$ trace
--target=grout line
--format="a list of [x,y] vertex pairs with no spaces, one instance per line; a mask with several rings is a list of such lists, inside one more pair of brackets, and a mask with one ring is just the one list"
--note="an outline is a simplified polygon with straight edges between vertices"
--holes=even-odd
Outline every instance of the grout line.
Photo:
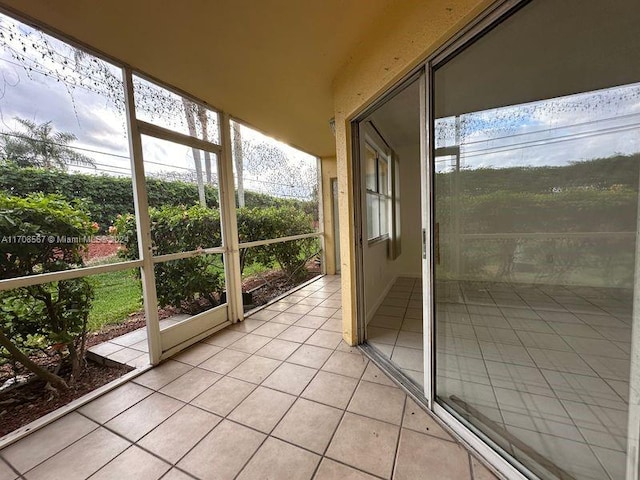
[[[316,467],[313,473],[311,478],[315,477],[323,458],[329,458],[334,459],[330,457],[326,457],[329,448],[334,439],[336,434],[344,420],[345,415],[346,417],[347,410],[353,399],[363,377],[370,360],[360,352],[360,354],[363,358],[367,358],[368,361],[358,379],[358,381],[346,404],[344,409],[341,409],[342,413],[341,417],[336,426],[321,456],[321,460]],[[355,470],[364,471],[360,469],[351,465],[348,465],[352,468],[357,469]],[[328,361],[330,356],[323,365]]]
[[[143,388],[151,390],[153,392],[148,395],[134,403],[115,415],[109,418],[103,423],[98,422],[85,414],[77,410],[79,409],[74,410],[80,415],[86,418],[90,421],[96,425],[96,427],[86,434],[77,439],[58,451],[54,453],[37,464],[31,467],[29,470],[30,472],[32,470],[53,457],[58,454],[75,444],[86,437],[86,436],[99,429],[102,428],[124,439],[132,445],[135,445],[151,454],[156,457],[162,460],[163,462],[174,465],[168,462],[163,458],[144,448],[137,444],[137,442],[133,442],[125,437],[116,432],[110,428],[105,426],[106,423],[110,421],[114,418],[129,410],[155,393],[180,401],[184,405],[171,415],[165,419],[159,424],[157,425],[151,430],[144,435],[141,439],[146,437],[146,436],[157,428],[174,415],[179,411],[183,409],[187,404],[192,405],[189,402],[184,402],[180,400],[165,394],[159,391],[167,385],[180,378],[181,376],[197,367],[183,362],[175,361],[178,363],[189,366],[190,368],[182,374],[156,389],[152,388],[133,382],[135,384]],[[23,475],[14,468],[10,463],[5,460],[0,456],[7,464],[10,468],[16,472],[22,479]],[[222,375],[219,379],[207,388],[209,388],[219,381],[227,375]],[[113,458],[106,464],[101,466],[97,471],[99,470],[119,456],[119,455]],[[207,436],[213,429],[213,428],[203,436],[203,438]],[[195,446],[185,454],[186,456]],[[213,413],[203,409],[203,411],[207,411],[207,413]],[[255,354],[249,354],[250,356],[249,358]],[[202,363],[209,359],[204,359]],[[280,365],[284,362],[280,361]],[[198,407],[191,405],[197,409]],[[335,351],[337,347],[333,349]],[[127,447],[126,451],[130,447]],[[220,353],[219,351],[215,354]],[[184,457],[183,455],[180,460]],[[221,351],[225,349],[224,347]],[[212,357],[214,356],[216,355],[212,355]],[[215,415],[219,417],[219,415]],[[313,329],[316,330],[318,329]],[[245,353],[247,352],[242,352]],[[222,417],[225,418],[227,417]]]
[[475,474],[472,463],[472,458],[471,454],[469,450],[467,450],[468,461],[469,471],[469,476],[471,480],[475,480]]
[[190,478],[194,479],[195,480],[201,480],[197,477],[188,472],[187,471],[175,466],[172,466],[165,474],[161,476],[158,480],[160,480],[168,478],[171,473],[174,469],[185,475]]
[[[307,368],[314,368],[316,371],[311,380],[307,383],[305,387],[300,394],[294,395],[295,399],[291,405],[277,423],[265,437],[263,441],[251,457],[243,467],[238,473],[239,475],[257,452],[263,445],[267,438],[271,437],[276,438],[281,441],[317,455],[317,453],[295,444],[286,440],[281,439],[272,435],[273,432],[286,416],[297,401],[302,395],[308,386],[308,385],[312,383],[317,376],[324,366],[336,351],[340,351],[346,353],[351,353],[347,352],[339,348],[343,345],[341,340],[333,349],[329,348],[332,352],[319,368],[304,366]],[[255,386],[254,387],[247,397],[239,402],[234,409],[229,412],[226,416],[222,417],[223,420],[225,419],[229,421],[250,429],[260,433],[260,434],[265,435],[265,433],[248,426],[236,421],[228,419],[227,416],[231,414],[248,396],[258,388],[258,386],[263,386],[263,388],[268,388],[279,392],[281,391],[276,389],[277,388],[265,387],[262,384],[271,374],[285,362],[289,363],[293,365],[299,365],[292,362],[288,362],[288,359],[299,350],[302,345],[307,345],[316,347],[321,348],[327,348],[325,347],[320,347],[306,343],[307,339],[304,343],[292,342],[298,344],[297,348],[283,360],[276,359],[272,359],[280,362],[278,366],[259,384],[256,384],[252,382],[247,382]],[[359,378],[356,387],[352,393],[346,406],[342,411],[342,415],[340,420],[331,437],[324,452],[321,456],[320,460],[316,466],[314,471],[314,475],[316,474],[324,458],[330,458],[326,457],[326,453],[338,430],[345,417],[348,408],[358,388],[363,380],[364,373],[366,372],[366,368],[365,368]],[[213,413],[203,408],[193,405],[189,402],[184,402],[178,399],[182,403],[184,404],[179,410],[175,412],[153,428],[153,429],[146,433],[139,441],[146,437],[148,435],[155,430],[161,425],[180,411],[184,409],[187,404],[204,411],[213,414]],[[181,375],[166,384],[167,385],[174,381],[178,379],[183,375],[194,368],[198,368],[198,366],[226,349],[233,351],[238,351],[228,347],[232,346],[230,345],[226,347],[221,347],[222,349],[218,352],[210,357],[206,359],[201,362],[196,366],[175,360],[179,363],[192,367]],[[103,428],[123,438],[133,445],[135,445],[151,454],[160,459],[164,462],[169,464],[174,465],[164,459],[141,447],[136,442],[132,442],[121,435],[120,435],[108,428],[103,425],[105,424],[98,424]],[[402,420],[399,427],[399,432],[398,437],[396,440],[396,452],[394,458],[392,469],[392,473],[395,470],[402,428],[403,430]],[[222,422],[222,419],[216,426],[211,429],[190,449],[175,463],[177,463],[183,459],[187,455],[205,438]],[[38,464],[39,465],[43,463],[72,445],[76,443],[81,440],[84,436],[52,455]],[[105,421],[106,423],[117,416],[125,412],[131,408],[135,405],[143,401],[148,396],[135,403],[116,415]],[[227,374],[222,374],[214,383],[210,385],[202,392],[198,396],[208,389],[215,385],[219,381],[223,378],[227,376],[231,372],[227,372]],[[523,393],[530,395],[540,395],[535,393],[524,392],[521,390],[515,389],[511,389],[507,387],[504,389],[506,389]],[[346,464],[338,460],[331,459],[331,460],[341,464],[346,465],[359,471],[363,471],[351,465]],[[173,398],[159,391],[166,385],[163,385],[156,390],[151,388],[154,392],[159,393],[168,397]],[[352,379],[354,379],[354,377],[333,372],[327,372],[329,373]],[[268,357],[262,357],[262,355],[258,355],[256,350],[256,352],[248,354],[250,359],[253,355],[263,358],[270,358]],[[113,461],[126,450],[126,449],[117,456],[112,459],[100,468],[101,470],[105,466]],[[474,475],[472,464],[472,459],[469,455],[470,469],[472,476]],[[384,421],[370,417],[367,416],[367,415],[355,414],[363,417],[378,421]],[[314,333],[320,331],[321,327],[316,328],[310,328]],[[406,396],[405,398],[405,402],[403,406],[403,417],[406,410]],[[79,412],[77,412],[81,415],[87,418],[93,422],[98,423],[94,420]],[[548,382],[545,376],[546,382],[554,393],[556,393],[552,386]],[[273,337],[263,336],[270,339],[267,344],[278,337]],[[315,400],[307,399],[307,400],[315,402],[319,404],[326,405],[325,403],[319,402]],[[248,358],[242,362],[233,368],[234,369],[238,367],[249,359]],[[312,314],[311,310],[310,312],[301,316],[301,319],[308,315]],[[252,332],[240,332],[245,334],[242,338]],[[403,317],[401,320],[401,324],[407,319]],[[533,368],[537,368],[538,370],[542,370],[536,364],[536,367],[530,367]],[[96,430],[95,428],[90,432],[86,434],[88,435]],[[597,375],[596,376],[597,378],[601,378],[605,381],[607,380]],[[554,397],[545,395],[541,395],[550,398],[556,398]],[[605,407],[601,407],[598,405],[593,405],[599,408],[607,408]],[[385,422],[395,426],[398,427],[398,425],[392,424],[389,422]],[[7,462],[6,463],[13,469],[13,466]],[[563,372],[569,375],[571,375],[571,372]],[[333,405],[329,405],[331,408],[337,408]],[[173,467],[181,471],[183,471],[177,467]],[[324,319],[328,321],[331,317]],[[292,394],[286,392],[282,392],[290,395]],[[221,417],[220,415],[214,414],[218,417]],[[167,475],[171,470],[170,470],[164,475]],[[287,325],[287,328],[291,326],[292,325]],[[565,439],[562,437],[556,437],[558,438]],[[544,319],[543,322],[548,323]],[[561,400],[558,396],[557,400]],[[541,434],[544,432],[536,432]],[[303,328],[308,328],[310,327],[300,327]],[[483,354],[483,361],[485,361]],[[551,369],[544,369],[549,370],[554,371]],[[585,405],[591,405],[586,403],[585,403]],[[588,447],[591,445],[587,443]],[[573,420],[570,416],[569,419]],[[193,475],[186,473],[190,476]],[[272,323],[278,323],[277,321]],[[246,351],[241,353],[247,353]],[[617,391],[613,391],[617,394]],[[567,409],[563,405],[563,408]],[[433,438],[439,438],[438,436]],[[37,465],[32,468],[36,468]],[[268,321],[269,323],[272,319]],[[267,321],[262,321],[266,323]],[[605,472],[607,471],[605,468]],[[368,474],[370,473],[364,472]],[[23,478],[21,474],[21,478]]]
[[[279,440],[303,449],[317,455],[317,453],[311,451],[305,448],[282,439],[272,436],[272,433],[283,420],[300,397],[300,396],[308,386],[313,381],[320,371],[320,369],[324,366],[331,356],[331,354],[325,361],[320,368],[316,369],[316,373],[314,375],[304,388],[300,394],[295,396],[296,397],[289,407],[279,420],[276,423],[270,431],[266,434],[265,438],[238,472],[235,477],[236,479],[240,474],[244,470],[267,440],[269,438],[275,438]],[[227,415],[227,416],[231,414],[247,399],[249,395],[235,406]],[[269,378],[271,374],[270,374],[256,387],[261,386],[264,381]],[[322,457],[321,457],[315,470],[314,469],[314,474],[322,460]],[[235,423],[237,423],[240,425],[251,428],[248,426],[236,421]],[[282,365],[286,360],[286,358],[284,362],[283,360],[280,365]],[[296,352],[293,352],[288,358]],[[301,347],[297,347],[296,351],[300,348]],[[280,390],[272,389],[275,391],[279,391]],[[234,420],[229,419],[230,422]],[[260,432],[260,433],[264,434],[264,432]],[[262,387],[265,388],[270,388],[268,387]],[[254,389],[252,392],[256,390]]]
[[405,397],[402,409],[399,432],[398,433],[398,437],[396,440],[395,450],[393,460],[391,472],[392,472],[391,476],[392,478],[395,476],[400,447],[400,443],[403,432],[403,427],[407,404],[409,396],[405,393]]
[[[105,424],[100,424],[99,428],[102,428],[131,444],[116,456],[103,465],[97,470],[90,475],[93,475],[110,463],[115,460],[129,449],[134,446],[142,450],[160,460],[164,463],[169,465],[170,467],[167,473],[173,468],[183,471],[181,469],[171,462],[145,447],[143,447],[137,443],[153,431],[178,412],[184,408],[187,404],[185,404],[179,409],[148,432],[143,435],[140,439],[134,441],[121,434]],[[88,418],[85,414],[80,414]],[[189,474],[193,479],[193,475]],[[213,427],[209,432],[213,430]],[[185,470],[184,473],[188,473]],[[92,431],[98,430],[96,429]]]
[[4,462],[17,476],[17,478],[22,479],[24,478],[22,474],[3,456],[1,450],[0,452],[0,462]]
[[[256,387],[243,399],[230,411],[222,419],[232,422],[245,428],[248,428],[257,432],[265,436],[265,437],[258,447],[249,458],[238,472],[236,475],[236,477],[241,474],[241,473],[251,461],[257,453],[267,440],[269,438],[275,438],[279,440],[317,455],[317,453],[311,451],[303,447],[271,435],[273,432],[288,413],[304,391],[304,390],[298,395],[293,395],[296,397],[295,399],[280,419],[268,433],[263,432],[254,428],[254,427],[247,425],[235,420],[228,418],[257,388],[261,386],[268,389],[280,392],[280,390],[270,388],[262,385],[270,375],[286,361],[286,359],[279,362],[281,363],[259,384],[255,384],[252,382],[248,382]],[[316,371],[316,372],[312,378],[307,384],[304,389],[310,384],[317,375],[320,370],[329,359],[332,356],[330,355]],[[185,456],[189,454],[204,438],[204,437],[186,453]],[[303,343],[293,352],[287,357],[287,359],[297,351],[301,346],[306,344]],[[251,356],[261,357],[255,353],[251,354]],[[222,378],[229,375],[227,374],[232,372],[231,371],[221,377]],[[292,394],[286,392],[281,392],[290,395]],[[248,360],[247,358],[245,361],[241,362],[241,364]],[[335,352],[337,347],[332,350]],[[312,330],[317,331],[317,328]],[[194,405],[194,407],[199,408],[199,407]],[[210,432],[206,435],[208,435],[212,432]],[[319,466],[321,460],[318,463]],[[305,367],[308,368],[313,368],[311,367]],[[292,363],[291,363],[293,365],[297,365]],[[206,411],[206,409],[202,409]]]
[[320,461],[318,465],[311,478],[313,479],[319,469],[322,462],[325,459],[339,464],[367,475],[377,479],[384,480],[389,480],[388,478],[363,470],[360,468],[330,457],[322,456]]
[[[41,465],[55,456],[61,453],[77,443],[78,443],[89,435],[96,431],[100,429],[101,425],[99,423],[89,419],[98,426],[91,430],[55,453],[51,455],[39,463],[33,466],[25,472],[20,474],[21,479],[24,475],[32,471],[37,468]],[[85,416],[79,412],[76,412],[83,416]],[[95,471],[90,474],[93,475]],[[101,466],[97,469],[102,468]]]

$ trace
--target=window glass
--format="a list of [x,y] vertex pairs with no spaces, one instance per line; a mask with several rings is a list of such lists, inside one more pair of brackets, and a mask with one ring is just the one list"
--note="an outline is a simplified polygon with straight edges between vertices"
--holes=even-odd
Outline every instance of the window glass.
[[388,166],[388,160],[384,158],[379,158],[378,163],[378,193],[385,195],[388,195],[389,191]]
[[367,193],[367,198],[368,224],[368,239],[375,239],[381,235],[380,212],[380,197],[376,194]]
[[375,192],[377,191],[377,157],[376,152],[369,144],[365,144],[365,179],[366,189]]
[[640,99],[640,71],[636,62],[627,61],[640,50],[638,37],[629,33],[630,18],[640,18],[640,3],[628,2],[569,1],[561,2],[530,2],[434,71],[435,138],[434,211],[439,253],[435,260],[436,401],[452,414],[482,432],[542,479],[625,479],[632,340],[637,283],[636,264],[640,154],[638,118]]
[[381,196],[378,197],[379,203],[380,230],[380,235],[389,235],[388,207],[389,201],[387,197]]

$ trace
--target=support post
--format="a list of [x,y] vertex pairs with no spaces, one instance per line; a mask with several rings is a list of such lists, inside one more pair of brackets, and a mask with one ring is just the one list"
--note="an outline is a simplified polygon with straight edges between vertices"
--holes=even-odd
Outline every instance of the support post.
[[220,173],[220,179],[219,183],[222,233],[223,245],[226,249],[225,258],[225,280],[230,321],[233,323],[244,320],[242,293],[242,281],[240,269],[239,243],[235,197],[235,187],[233,175],[232,141],[231,134],[231,124],[229,115],[221,112],[221,130],[222,150],[219,160],[218,168]]
[[152,246],[148,205],[141,138],[136,119],[132,73],[130,69],[125,67],[123,70],[126,113],[133,180],[133,191],[139,253],[139,257],[142,262],[141,275],[149,354],[149,362],[154,365],[159,363],[162,351],[154,274],[154,267],[152,255]]
[[627,450],[626,480],[638,480],[640,476],[640,209],[636,221],[635,265],[633,296],[630,367],[630,380],[629,384]]
[[326,275],[327,271],[326,239],[324,220],[324,214],[325,216],[324,208],[323,183],[323,175],[322,160],[318,156],[317,161],[317,184],[318,218],[318,229],[321,234],[320,238],[321,254],[321,273]]

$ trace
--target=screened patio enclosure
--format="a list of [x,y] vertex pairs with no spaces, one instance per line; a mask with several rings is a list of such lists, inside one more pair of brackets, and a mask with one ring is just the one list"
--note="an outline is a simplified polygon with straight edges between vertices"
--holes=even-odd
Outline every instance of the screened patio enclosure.
[[[23,167],[11,159],[2,163],[1,190],[24,199],[33,193],[56,194],[75,205],[82,205],[94,223],[95,238],[66,238],[63,231],[32,232],[34,243],[62,244],[70,241],[86,244],[83,262],[68,264],[58,271],[34,271],[27,275],[2,275],[0,291],[11,293],[22,287],[52,285],[65,280],[84,279],[98,286],[89,319],[90,326],[97,311],[115,307],[107,314],[107,324],[134,314],[145,317],[148,343],[148,363],[155,364],[220,329],[242,320],[246,311],[264,304],[269,298],[255,299],[255,292],[285,277],[292,284],[303,282],[323,269],[320,159],[275,140],[181,92],[170,89],[124,65],[119,65],[2,15],[3,52],[5,63],[18,50],[22,54],[11,65],[22,80],[21,88],[63,107],[55,119],[42,124],[57,136],[59,125],[71,125],[72,142],[56,145],[72,153],[57,169]],[[14,93],[3,101],[5,108],[17,113],[16,118],[38,118],[37,109],[47,110],[47,103],[26,102]],[[127,283],[129,297],[142,296],[142,301],[131,298],[129,310],[114,308],[124,299],[111,297],[103,283]],[[11,130],[2,137],[28,141],[29,132]],[[46,138],[32,141],[36,147],[50,141]],[[25,232],[4,232],[21,239]],[[253,281],[243,292],[243,281]],[[103,118],[90,118],[94,112]]]

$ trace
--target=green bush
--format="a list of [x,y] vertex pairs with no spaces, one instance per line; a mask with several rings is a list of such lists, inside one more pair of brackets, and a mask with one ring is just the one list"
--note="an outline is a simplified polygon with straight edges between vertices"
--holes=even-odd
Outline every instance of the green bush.
[[[65,385],[58,376],[47,376],[47,372],[39,370],[29,363],[28,355],[33,349],[55,347],[62,360],[70,359],[74,378],[80,374],[88,316],[93,296],[93,289],[87,279],[73,279],[17,288],[0,292],[0,342],[3,356],[19,362],[39,375],[58,385]],[[70,203],[58,196],[35,194],[23,198],[0,194],[0,279],[5,279],[60,271],[83,266],[82,253],[84,243],[98,230],[90,221],[87,213],[79,203]]]
[[[195,257],[159,263],[155,265],[157,295],[161,307],[172,306],[194,314],[218,304],[221,292],[224,288],[223,266],[217,255],[200,255]],[[194,206],[189,208],[168,206],[150,209],[151,237],[154,256],[221,246],[221,236],[220,215],[218,210]],[[249,242],[313,232],[313,221],[311,216],[293,207],[241,208],[237,213],[240,242]],[[259,263],[268,266],[278,265],[294,279],[306,275],[305,263],[317,250],[315,239],[305,239],[244,249],[240,251],[241,269],[250,264]],[[138,247],[134,215],[120,215],[114,223],[115,233],[128,240],[119,254],[124,259],[137,259]]]
[[[312,216],[294,207],[284,206],[283,207],[255,208],[244,208],[238,210],[238,230],[240,243],[305,234],[314,232]],[[307,261],[318,252],[316,238],[308,238],[299,240],[277,243],[246,249],[241,249],[241,271],[245,265],[257,262],[267,265],[273,265],[274,262],[293,279],[298,279],[305,276],[307,272],[306,265]]]
[[[462,170],[457,174],[450,172],[436,174],[436,219],[439,223],[442,255],[446,257],[439,268],[445,276],[448,268],[458,265],[458,271],[451,273],[455,278],[463,272],[467,279],[481,280],[495,278],[521,282],[538,282],[579,285],[631,287],[633,283],[633,258],[637,212],[638,176],[640,172],[640,155],[596,159],[555,167],[542,167]],[[456,214],[460,230],[459,257],[455,258]]]
[[[201,255],[197,256],[155,264],[156,291],[160,307],[172,306],[192,314],[198,313],[219,304],[224,284],[223,267],[218,255]],[[221,245],[220,228],[220,218],[217,210],[194,206],[190,208],[168,206],[159,209],[151,208],[150,213],[152,245],[154,255],[161,255],[217,246]],[[138,257],[138,247],[134,215],[120,215],[114,223],[115,231],[128,240],[119,254],[126,259],[133,259]]]

